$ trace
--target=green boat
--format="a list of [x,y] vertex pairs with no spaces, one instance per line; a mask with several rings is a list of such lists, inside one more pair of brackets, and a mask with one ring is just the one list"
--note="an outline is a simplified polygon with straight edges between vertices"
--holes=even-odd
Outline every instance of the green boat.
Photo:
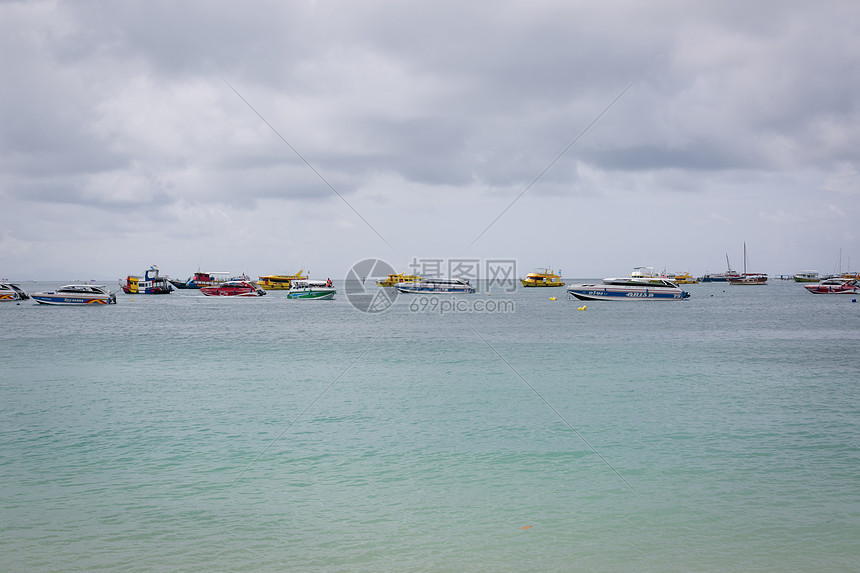
[[316,300],[329,300],[333,299],[336,293],[336,289],[334,288],[330,279],[326,281],[314,280],[294,280],[286,296],[291,299]]

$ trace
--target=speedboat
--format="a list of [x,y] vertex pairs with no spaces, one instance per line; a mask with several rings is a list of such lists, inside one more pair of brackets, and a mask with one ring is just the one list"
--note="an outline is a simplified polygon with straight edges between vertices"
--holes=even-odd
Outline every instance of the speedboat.
[[524,287],[561,287],[565,286],[565,283],[561,281],[560,275],[556,274],[550,268],[539,268],[527,275],[525,279],[519,279]]
[[121,289],[127,294],[169,294],[174,288],[169,281],[167,277],[159,276],[159,271],[157,266],[152,266],[146,270],[143,277],[139,276],[129,275],[126,279],[125,283],[120,282]]
[[308,279],[300,274],[304,271],[301,270],[293,275],[271,275],[259,276],[258,284],[265,290],[290,290],[292,281]]
[[286,296],[291,299],[314,300],[330,300],[334,298],[336,290],[333,286],[331,279],[325,281],[319,280],[306,280],[295,281]]
[[267,293],[255,283],[251,281],[243,280],[230,280],[211,286],[205,286],[200,288],[201,293],[207,296],[251,297],[256,296],[262,296]]
[[808,291],[815,294],[856,294],[860,293],[860,281],[853,279],[837,277],[824,280],[816,284],[807,284],[803,287]]
[[818,282],[820,279],[818,271],[812,270],[803,270],[792,276],[795,282],[805,283],[809,283]]
[[33,293],[32,297],[35,301],[42,304],[57,305],[91,305],[116,304],[116,295],[108,290],[103,285],[85,284],[70,284],[61,287],[53,291]]
[[2,282],[0,285],[0,301],[19,301],[29,299],[29,295],[16,284],[6,282]]
[[426,294],[441,293],[474,293],[475,289],[472,287],[467,279],[457,278],[429,278],[419,281],[402,282],[395,285],[395,287],[400,293],[422,293]]
[[567,293],[580,300],[685,300],[691,295],[684,291],[668,278],[655,274],[652,267],[636,267],[629,277],[611,278],[604,278],[601,284],[597,283],[573,285],[567,289]]
[[415,275],[408,275],[404,273],[400,273],[398,274],[389,274],[385,280],[377,281],[377,285],[383,287],[396,287],[397,283],[408,282],[418,282],[422,280],[422,277]]

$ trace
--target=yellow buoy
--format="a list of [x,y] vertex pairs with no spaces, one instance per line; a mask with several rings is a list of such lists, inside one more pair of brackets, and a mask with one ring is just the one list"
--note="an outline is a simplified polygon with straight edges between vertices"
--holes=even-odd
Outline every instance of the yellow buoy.
[[550,297],[549,300],[551,301],[555,301],[558,299],[555,297]]
[[579,307],[578,310],[583,311],[587,309],[587,306],[581,306],[583,307]]

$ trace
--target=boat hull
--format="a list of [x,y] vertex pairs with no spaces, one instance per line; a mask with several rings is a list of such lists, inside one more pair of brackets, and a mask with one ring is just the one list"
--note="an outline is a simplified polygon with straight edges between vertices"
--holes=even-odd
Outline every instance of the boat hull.
[[245,281],[228,281],[216,286],[208,286],[200,288],[200,292],[205,296],[228,297],[256,297],[266,295],[266,291],[252,283]]
[[573,286],[567,289],[568,294],[580,300],[593,301],[631,301],[648,300],[661,301],[684,300],[690,297],[689,293],[679,288],[611,285],[585,284]]
[[287,298],[301,300],[332,300],[336,293],[336,289],[319,289],[307,290],[301,289],[303,290],[293,290],[287,294]]
[[137,285],[137,288],[127,285],[120,285],[125,294],[170,294],[173,289],[168,282],[168,285],[155,285],[153,286]]
[[46,293],[42,294],[35,294],[31,297],[39,304],[54,305],[78,306],[87,305],[98,305],[115,304],[115,299],[111,297],[79,296]]
[[523,287],[562,287],[566,284],[562,282],[556,282],[538,281],[526,279],[520,279]]
[[264,295],[266,293],[253,290],[227,289],[216,287],[203,287],[199,290],[206,296],[235,297],[256,297]]
[[729,280],[729,284],[738,286],[751,285],[767,285],[767,277],[751,276],[749,277],[742,277],[737,279],[733,279]]
[[860,294],[860,285],[847,283],[848,284],[838,285],[814,284],[804,285],[804,288],[809,292],[815,294]]

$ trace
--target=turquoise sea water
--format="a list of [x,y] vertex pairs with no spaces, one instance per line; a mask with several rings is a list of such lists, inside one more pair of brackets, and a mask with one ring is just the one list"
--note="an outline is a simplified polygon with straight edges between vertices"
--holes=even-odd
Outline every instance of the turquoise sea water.
[[[563,290],[525,289],[459,299],[512,301],[512,312],[412,312],[405,294],[384,314],[360,314],[341,295],[334,301],[290,301],[276,291],[258,299],[212,299],[184,290],[167,296],[119,295],[117,306],[93,308],[44,307],[31,302],[0,304],[0,389],[1,569],[11,571],[787,571],[855,571],[860,558],[860,308],[849,296],[810,295],[794,283],[776,281],[766,286],[686,285],[693,298],[684,302],[586,303],[565,300]],[[23,285],[30,292],[51,285]]]

